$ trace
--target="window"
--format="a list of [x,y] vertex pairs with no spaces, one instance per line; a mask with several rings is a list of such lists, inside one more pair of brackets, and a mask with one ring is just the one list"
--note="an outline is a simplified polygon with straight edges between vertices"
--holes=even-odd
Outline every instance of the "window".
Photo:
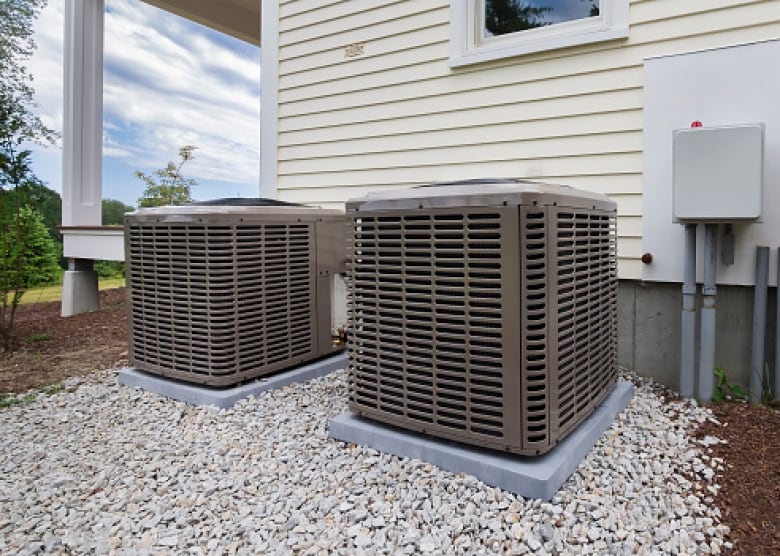
[[450,63],[452,67],[542,51],[628,37],[628,0],[451,0],[451,50]]

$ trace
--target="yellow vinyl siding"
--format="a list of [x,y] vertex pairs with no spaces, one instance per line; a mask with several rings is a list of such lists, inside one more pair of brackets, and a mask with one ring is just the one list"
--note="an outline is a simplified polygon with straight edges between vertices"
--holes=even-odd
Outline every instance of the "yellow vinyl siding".
[[[278,126],[278,191],[281,199],[333,206],[376,189],[408,187],[427,182],[474,177],[512,176],[571,185],[608,194],[618,203],[619,271],[621,278],[641,278],[642,208],[642,150],[643,60],[650,57],[780,37],[780,11],[777,0],[754,1],[644,0],[631,2],[629,39],[533,54],[454,69],[448,68],[450,7],[447,1],[352,0],[346,1],[295,0],[281,3]],[[351,45],[362,45],[362,54],[349,58],[345,49]]]

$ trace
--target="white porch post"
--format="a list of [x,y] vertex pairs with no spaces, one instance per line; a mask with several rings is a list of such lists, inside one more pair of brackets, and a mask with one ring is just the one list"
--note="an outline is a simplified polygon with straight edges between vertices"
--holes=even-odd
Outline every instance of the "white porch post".
[[[103,71],[104,0],[65,0],[64,55],[64,120],[63,141],[62,226],[99,226],[101,222],[101,206]],[[63,284],[62,315],[68,316],[98,308],[97,282],[90,260],[71,259]],[[68,253],[67,236],[64,252]]]
[[278,23],[279,19],[279,0],[262,0],[261,9],[262,42],[261,53],[261,100],[260,177],[260,197],[278,199],[277,177],[278,127],[278,71],[279,39]]

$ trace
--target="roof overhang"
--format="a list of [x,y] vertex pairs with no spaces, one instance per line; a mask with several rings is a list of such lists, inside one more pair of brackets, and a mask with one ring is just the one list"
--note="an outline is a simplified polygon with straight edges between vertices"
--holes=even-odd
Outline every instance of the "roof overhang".
[[145,2],[237,38],[256,45],[260,45],[261,33],[261,0],[142,0]]

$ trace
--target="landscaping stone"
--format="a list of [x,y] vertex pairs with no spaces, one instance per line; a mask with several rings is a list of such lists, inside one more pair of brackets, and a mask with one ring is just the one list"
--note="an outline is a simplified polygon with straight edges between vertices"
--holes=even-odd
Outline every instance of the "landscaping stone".
[[194,406],[116,385],[116,373],[71,380],[65,391],[1,410],[0,431],[5,441],[0,456],[0,554],[105,553],[132,554],[179,553],[274,554],[337,552],[347,554],[445,554],[539,553],[590,554],[722,552],[726,532],[707,486],[717,490],[705,446],[694,442],[688,432],[711,417],[710,411],[690,401],[666,400],[663,388],[630,375],[636,386],[635,397],[550,502],[523,499],[464,475],[447,472],[420,461],[396,457],[329,439],[328,422],[347,410],[347,373],[339,370],[328,376],[243,400],[228,410]]

